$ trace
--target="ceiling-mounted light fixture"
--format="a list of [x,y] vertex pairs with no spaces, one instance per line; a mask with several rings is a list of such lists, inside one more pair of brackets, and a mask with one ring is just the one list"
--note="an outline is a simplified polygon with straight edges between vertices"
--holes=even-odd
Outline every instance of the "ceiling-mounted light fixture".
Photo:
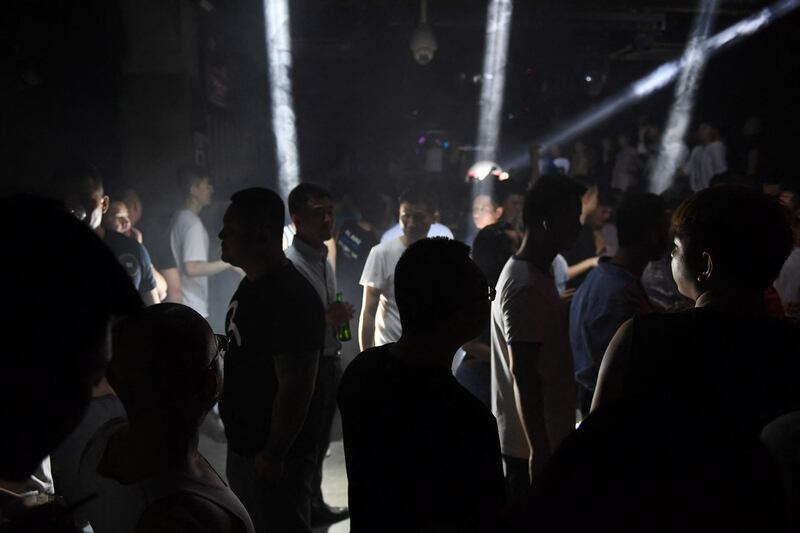
[[435,52],[438,48],[436,38],[430,25],[427,19],[427,0],[420,0],[420,20],[419,24],[412,35],[410,43],[410,48],[416,62],[421,65],[425,65],[431,62]]

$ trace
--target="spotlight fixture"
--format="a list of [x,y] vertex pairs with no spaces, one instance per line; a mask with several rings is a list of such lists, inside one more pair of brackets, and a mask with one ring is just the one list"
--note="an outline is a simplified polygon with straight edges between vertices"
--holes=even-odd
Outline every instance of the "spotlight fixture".
[[470,183],[477,183],[483,181],[493,175],[499,181],[503,181],[509,179],[509,174],[501,169],[497,163],[490,161],[480,161],[471,166],[467,173],[465,182]]
[[419,24],[412,35],[410,43],[410,48],[416,62],[421,65],[426,65],[431,62],[438,47],[436,38],[430,25],[427,20],[427,0],[420,0],[420,20]]

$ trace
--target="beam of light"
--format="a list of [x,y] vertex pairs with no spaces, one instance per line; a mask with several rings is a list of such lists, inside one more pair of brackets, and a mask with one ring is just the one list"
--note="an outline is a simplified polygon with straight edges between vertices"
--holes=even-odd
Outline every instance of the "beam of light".
[[273,134],[275,138],[279,193],[286,200],[290,191],[299,183],[299,163],[292,93],[291,72],[292,62],[289,9],[288,0],[264,0],[264,8],[272,113]]
[[[664,64],[643,78],[635,82],[618,94],[607,99],[575,119],[559,130],[544,137],[539,143],[544,147],[567,141],[586,131],[633,104],[665,87],[675,80],[683,69],[683,64],[686,58],[682,58]],[[792,11],[800,6],[800,0],[780,0],[771,6],[765,7],[757,13],[736,23],[704,41],[698,46],[698,50],[709,58],[719,51],[764,28],[769,24]],[[519,166],[519,161],[504,164],[505,167]]]
[[670,110],[665,130],[661,139],[659,153],[650,176],[650,191],[659,194],[668,188],[685,149],[683,142],[692,117],[697,92],[709,55],[704,45],[707,41],[719,4],[719,0],[700,0],[700,10],[694,21],[685,52],[681,60],[682,68],[675,90],[675,99]]
[[505,84],[505,75],[513,5],[512,0],[491,0],[488,7],[487,18],[485,51],[483,68],[477,143],[476,161],[488,160],[492,161],[496,160],[500,130],[501,117]]

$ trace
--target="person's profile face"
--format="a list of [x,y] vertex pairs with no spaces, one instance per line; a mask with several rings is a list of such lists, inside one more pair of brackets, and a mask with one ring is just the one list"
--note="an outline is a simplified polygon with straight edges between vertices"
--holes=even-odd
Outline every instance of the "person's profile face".
[[502,213],[502,209],[495,205],[489,195],[482,194],[474,197],[472,208],[472,218],[475,225],[479,230],[487,226],[495,223],[499,220]]
[[234,206],[230,206],[226,211],[223,217],[223,226],[218,236],[221,242],[221,259],[226,262],[235,266],[242,266],[242,260],[247,254],[251,242],[249,238],[250,233],[239,216]]
[[679,292],[684,296],[693,300],[698,297],[696,281],[697,273],[691,265],[693,264],[689,243],[676,235],[673,241],[674,245],[671,255],[671,271]]
[[324,242],[331,239],[333,233],[335,220],[334,209],[334,204],[331,198],[312,198],[296,216],[294,221],[298,232],[306,235],[313,240],[319,242]]
[[407,238],[413,242],[427,237],[430,227],[434,221],[434,215],[433,211],[430,207],[423,204],[412,204],[404,201],[400,206],[399,213],[399,218],[403,233]]
[[193,186],[191,189],[192,194],[200,205],[205,207],[210,205],[212,201],[214,190],[214,188],[208,177],[204,177]]
[[101,226],[104,215],[108,208],[109,200],[104,194],[103,189],[87,191],[81,204],[84,209],[86,216],[84,220],[91,229],[95,230]]

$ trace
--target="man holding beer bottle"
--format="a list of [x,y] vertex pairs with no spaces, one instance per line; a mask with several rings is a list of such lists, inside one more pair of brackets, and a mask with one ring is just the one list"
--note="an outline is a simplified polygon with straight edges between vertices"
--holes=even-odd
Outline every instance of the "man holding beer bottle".
[[348,518],[348,509],[329,507],[323,500],[321,490],[322,466],[330,441],[331,427],[336,407],[336,391],[341,373],[341,340],[349,340],[349,320],[353,318],[353,306],[337,297],[336,277],[327,255],[327,248],[324,243],[332,237],[334,226],[333,202],[330,193],[326,189],[311,183],[302,183],[291,191],[288,200],[289,212],[297,233],[291,245],[285,251],[286,256],[311,284],[319,295],[325,310],[325,343],[320,359],[315,391],[306,423],[310,430],[313,423],[319,431],[317,445],[317,477],[312,484],[311,515],[312,526],[328,524]]

